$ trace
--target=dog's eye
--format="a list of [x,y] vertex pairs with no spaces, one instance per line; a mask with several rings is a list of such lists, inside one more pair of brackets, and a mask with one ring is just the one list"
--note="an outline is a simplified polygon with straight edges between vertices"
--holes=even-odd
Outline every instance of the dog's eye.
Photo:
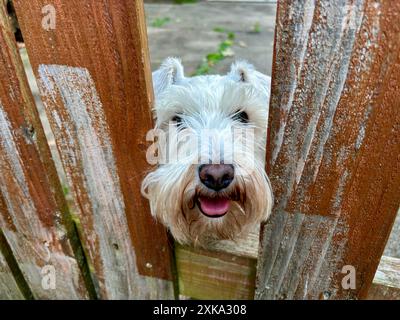
[[183,122],[181,117],[177,115],[175,116],[170,120],[175,123],[178,128],[182,128],[183,126]]
[[242,123],[247,123],[249,122],[249,118],[247,113],[244,111],[240,111],[242,112],[237,112],[232,116],[233,120],[238,121]]

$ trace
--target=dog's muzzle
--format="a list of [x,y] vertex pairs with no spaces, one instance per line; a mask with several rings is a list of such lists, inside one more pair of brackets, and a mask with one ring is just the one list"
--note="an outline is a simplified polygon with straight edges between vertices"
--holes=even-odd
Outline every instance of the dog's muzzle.
[[212,196],[199,196],[197,200],[197,204],[201,212],[206,216],[212,218],[216,218],[224,216],[230,210],[230,199],[220,195],[217,193],[228,187],[234,179],[234,169],[233,165],[227,164],[210,164],[208,165],[200,165],[198,174],[202,184],[213,191]]

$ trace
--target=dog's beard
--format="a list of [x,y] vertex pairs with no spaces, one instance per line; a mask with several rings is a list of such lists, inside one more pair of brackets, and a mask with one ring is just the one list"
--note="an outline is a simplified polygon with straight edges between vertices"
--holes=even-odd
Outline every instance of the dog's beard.
[[[167,165],[161,166],[147,175],[143,182],[142,189],[143,194],[149,199],[153,216],[167,227],[177,241],[183,244],[193,244],[205,247],[210,241],[227,239],[235,240],[244,236],[258,224],[267,219],[270,213],[272,204],[272,190],[262,162],[260,161],[249,171],[243,166],[234,163],[236,175],[229,187],[218,192],[210,190],[201,184],[198,178],[197,165]],[[199,197],[221,197],[229,199],[230,203],[229,211],[223,216],[216,218],[209,218],[202,212],[198,201]]]

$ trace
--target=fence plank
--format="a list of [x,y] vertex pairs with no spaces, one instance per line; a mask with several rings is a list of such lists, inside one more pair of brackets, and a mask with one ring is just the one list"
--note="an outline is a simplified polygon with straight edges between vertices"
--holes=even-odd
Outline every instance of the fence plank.
[[368,300],[400,300],[400,259],[396,258],[383,256],[381,260],[377,271],[375,275],[373,284],[368,293]]
[[[66,237],[71,234],[66,226],[67,209],[42,128],[24,72],[6,10],[6,1],[0,0],[0,214],[0,227],[12,250],[16,260],[33,293],[35,298],[54,299],[80,299],[88,297],[83,277],[73,251],[71,244]],[[50,266],[54,268],[55,282],[55,288],[50,290],[41,284],[46,271],[45,266]]]
[[0,229],[0,300],[20,300],[24,299],[24,295],[18,286],[16,279],[14,277],[6,258],[6,254],[11,254],[5,250],[6,244],[3,234]]
[[[152,100],[151,79],[148,57],[146,33],[142,1],[127,0],[121,1],[92,1],[64,0],[55,2],[53,7],[45,6],[49,3],[43,0],[25,1],[16,0],[15,6],[29,56],[39,83],[39,87],[67,176],[73,197],[78,205],[76,215],[94,274],[95,285],[101,298],[173,298],[172,268],[172,253],[165,229],[152,220],[147,202],[140,194],[140,184],[148,165],[145,158],[145,134],[152,125],[150,108]],[[49,22],[54,11],[56,21],[55,28],[42,29],[42,22]]]
[[[324,1],[279,1],[277,16],[269,129],[267,170],[269,171],[275,195],[275,205],[272,218],[263,228],[257,279],[256,299],[318,299],[365,298],[377,267],[399,206],[400,180],[400,49],[400,6],[400,2],[360,0],[351,2],[339,0]],[[342,287],[342,279],[349,272],[341,273],[345,265],[354,266],[356,273],[356,288],[347,290]]]
[[207,251],[200,249],[176,245],[176,259],[180,294],[196,299],[232,299],[237,300],[252,299],[254,295],[256,260],[247,257],[243,257],[224,251]]
[[[257,263],[259,242],[258,230],[253,230],[255,231],[246,238],[234,243],[227,241],[222,241],[215,244],[206,251],[196,248],[192,248],[179,245],[175,246],[175,252],[180,294],[197,299],[250,299],[254,297],[255,285],[255,275]],[[385,299],[396,300],[400,299],[400,259],[384,256],[382,256],[371,287],[368,292],[367,300],[381,300]]]
[[19,289],[17,284],[13,276],[11,271],[8,266],[2,253],[0,251],[0,300],[20,300],[24,299],[24,297]]

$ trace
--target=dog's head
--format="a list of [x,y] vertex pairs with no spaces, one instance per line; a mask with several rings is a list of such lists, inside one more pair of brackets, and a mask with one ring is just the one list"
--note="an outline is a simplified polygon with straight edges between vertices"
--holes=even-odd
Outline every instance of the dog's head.
[[270,78],[257,71],[250,65],[244,62],[238,62],[233,64],[229,73],[224,76],[207,76],[185,77],[182,65],[178,59],[168,58],[153,75],[153,83],[155,95],[155,108],[156,128],[149,133],[147,138],[154,141],[147,154],[148,161],[158,167],[146,176],[142,185],[142,192],[150,201],[152,214],[167,227],[178,242],[205,245],[209,240],[222,239],[234,239],[246,233],[257,224],[267,219],[270,213],[272,204],[272,191],[265,169],[265,150],[270,84]]

